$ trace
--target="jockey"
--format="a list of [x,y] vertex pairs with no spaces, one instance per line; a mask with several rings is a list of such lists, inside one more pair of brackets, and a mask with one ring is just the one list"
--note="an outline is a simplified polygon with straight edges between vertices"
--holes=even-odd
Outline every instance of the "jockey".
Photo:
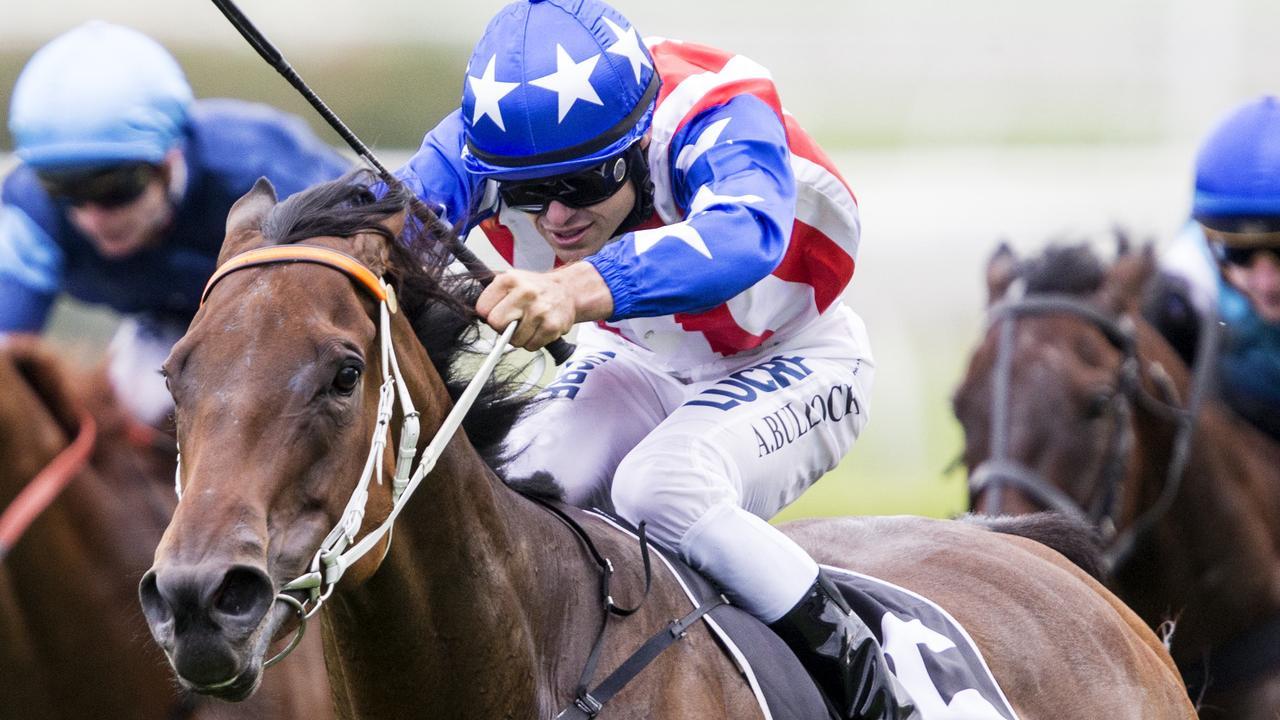
[[263,175],[285,195],[340,175],[350,164],[318,139],[296,118],[263,106],[230,100],[196,101],[180,67],[164,48],[137,31],[101,22],[91,22],[63,34],[38,51],[23,69],[13,92],[9,122],[20,164],[4,181],[0,201],[0,334],[41,331],[61,291],[83,302],[107,306],[127,316],[112,341],[109,374],[123,403],[143,422],[158,426],[172,406],[157,369],[196,311],[202,287],[214,270],[230,206]]
[[477,300],[477,311],[497,330],[519,319],[514,345],[539,349],[580,322],[577,351],[513,433],[511,478],[551,479],[565,502],[611,508],[717,582],[736,603],[770,625],[792,646],[846,718],[899,718],[908,714],[872,632],[855,617],[813,558],[767,521],[842,459],[866,423],[874,366],[863,322],[839,299],[853,272],[859,236],[859,212],[852,193],[827,156],[783,109],[768,71],[743,56],[663,38],[644,41],[622,14],[596,0],[520,0],[499,11],[476,46],[464,79],[462,105],[430,131],[399,177],[448,222],[469,231],[478,226],[514,269],[499,275]]
[[1197,155],[1193,220],[1163,260],[1164,267],[1187,280],[1191,302],[1205,313],[1214,307],[1226,329],[1224,345],[1217,361],[1218,387],[1223,398],[1241,417],[1280,440],[1280,98],[1265,96],[1238,107],[1214,128]]

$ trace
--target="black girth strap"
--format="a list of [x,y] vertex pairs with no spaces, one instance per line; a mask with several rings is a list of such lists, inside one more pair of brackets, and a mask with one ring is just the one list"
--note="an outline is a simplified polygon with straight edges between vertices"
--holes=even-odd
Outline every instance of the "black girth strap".
[[641,523],[638,528],[645,579],[644,595],[634,608],[623,608],[615,604],[610,589],[610,581],[614,571],[611,561],[602,555],[586,531],[572,516],[550,501],[534,495],[524,496],[547,510],[571,530],[587,550],[600,571],[600,589],[603,605],[601,623],[575,692],[575,701],[555,716],[556,720],[582,720],[596,717],[607,703],[647,666],[666,649],[686,635],[688,629],[714,608],[729,603],[723,595],[709,598],[683,617],[674,621],[649,639],[595,688],[589,690],[589,683],[594,676],[604,645],[605,634],[610,616],[627,617],[641,607],[651,588],[652,571],[645,524]]
[[555,716],[556,720],[588,720],[597,716],[608,702],[661,653],[677,641],[685,637],[688,629],[714,608],[728,603],[724,596],[720,595],[709,599],[680,619],[676,620],[648,640],[594,689],[588,692],[580,691],[573,704]]

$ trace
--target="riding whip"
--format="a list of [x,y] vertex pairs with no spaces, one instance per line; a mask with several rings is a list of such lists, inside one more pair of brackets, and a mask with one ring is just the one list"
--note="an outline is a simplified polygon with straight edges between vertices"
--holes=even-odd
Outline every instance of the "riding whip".
[[[243,13],[233,0],[211,0],[259,55],[293,86],[358,155],[372,167],[383,181],[395,188],[402,184],[376,157],[373,153],[317,94],[308,85],[286,60],[283,55]],[[413,193],[408,193],[410,197],[410,210],[418,220],[444,237],[449,238],[449,251],[486,287],[495,275],[435,213]],[[573,352],[575,346],[560,337],[545,347],[557,364],[563,364]]]

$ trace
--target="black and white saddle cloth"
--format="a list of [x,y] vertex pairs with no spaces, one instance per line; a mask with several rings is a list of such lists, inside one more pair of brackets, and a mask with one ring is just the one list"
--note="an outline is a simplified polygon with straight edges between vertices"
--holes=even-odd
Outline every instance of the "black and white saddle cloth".
[[[969,635],[946,611],[928,599],[891,583],[844,569],[824,566],[854,610],[878,638],[895,674],[914,702],[919,720],[1019,720]],[[723,604],[702,618],[738,667],[755,694],[766,720],[825,720],[832,717],[820,693],[790,649],[768,627],[738,607]],[[654,564],[671,572],[688,595],[692,608],[719,594],[712,584],[682,561],[654,545],[651,552],[662,561]],[[635,537],[635,531],[618,518],[595,513],[622,532]]]

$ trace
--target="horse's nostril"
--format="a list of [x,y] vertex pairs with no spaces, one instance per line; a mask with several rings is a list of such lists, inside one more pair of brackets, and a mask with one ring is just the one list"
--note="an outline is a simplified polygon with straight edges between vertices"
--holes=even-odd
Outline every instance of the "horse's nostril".
[[150,625],[154,627],[162,623],[168,622],[173,616],[172,609],[162,596],[159,590],[155,570],[149,570],[142,579],[139,585],[139,600],[145,615]]
[[271,581],[259,570],[248,567],[236,567],[227,572],[214,597],[212,607],[214,612],[221,615],[255,621],[261,617],[269,607],[273,598]]

